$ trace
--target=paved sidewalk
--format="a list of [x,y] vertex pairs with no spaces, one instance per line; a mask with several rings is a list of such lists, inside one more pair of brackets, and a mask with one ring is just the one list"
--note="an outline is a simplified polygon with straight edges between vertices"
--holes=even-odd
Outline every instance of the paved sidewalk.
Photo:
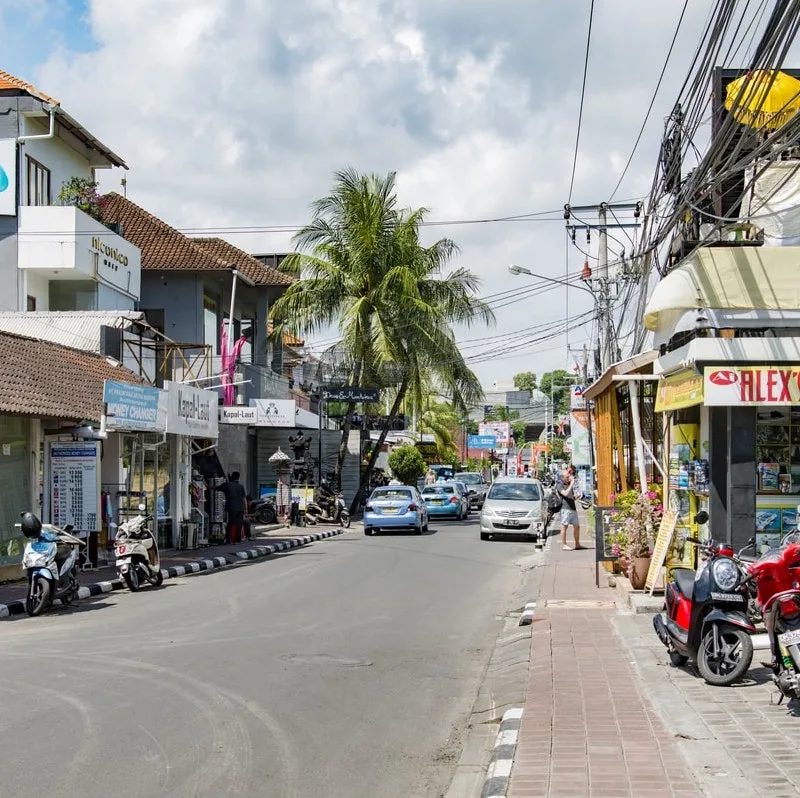
[[[236,556],[261,545],[275,545],[285,541],[290,541],[337,527],[326,525],[321,525],[314,527],[285,527],[281,525],[257,527],[251,540],[235,544],[216,545],[190,550],[171,550],[161,555],[161,565],[163,570],[182,566],[189,562]],[[116,566],[112,564],[95,569],[80,572],[79,579],[81,586],[87,586],[99,583],[112,582],[118,579]],[[0,607],[24,600],[27,592],[27,586],[24,580],[0,584]]]
[[611,621],[616,613],[613,590],[595,587],[593,547],[584,551],[562,551],[557,538],[553,539],[533,622],[528,690],[508,795],[514,798],[692,798],[703,796],[673,739],[641,692],[637,675]]

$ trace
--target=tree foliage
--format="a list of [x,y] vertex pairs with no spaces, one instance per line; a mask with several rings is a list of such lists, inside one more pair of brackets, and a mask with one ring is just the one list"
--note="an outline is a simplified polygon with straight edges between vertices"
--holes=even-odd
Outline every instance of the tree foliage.
[[526,371],[513,375],[513,382],[516,388],[522,391],[534,391],[537,387],[537,376],[534,372]]
[[426,465],[422,455],[417,447],[410,445],[403,445],[393,450],[390,454],[388,460],[389,466],[395,478],[406,485],[416,485],[419,478],[425,473]]
[[549,398],[551,394],[551,388],[554,402],[554,414],[557,416],[569,413],[570,409],[571,386],[575,384],[575,379],[574,375],[563,369],[558,369],[553,371],[542,374],[539,385],[539,389]]

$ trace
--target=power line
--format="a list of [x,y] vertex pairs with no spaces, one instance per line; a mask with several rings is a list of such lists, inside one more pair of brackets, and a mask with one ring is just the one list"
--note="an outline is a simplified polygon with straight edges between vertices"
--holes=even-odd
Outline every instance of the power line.
[[568,202],[571,202],[574,184],[579,147],[586,87],[590,47],[594,5],[594,0],[590,0],[590,4],[588,29],[583,74],[577,129],[574,154],[568,196]]

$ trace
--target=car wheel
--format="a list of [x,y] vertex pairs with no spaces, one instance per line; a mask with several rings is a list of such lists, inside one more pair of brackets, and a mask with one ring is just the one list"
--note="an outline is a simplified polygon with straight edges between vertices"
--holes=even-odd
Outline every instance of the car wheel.
[[481,532],[480,535],[480,539],[483,541],[487,541],[491,539],[491,538],[490,534]]
[[422,535],[423,529],[421,526],[419,526],[414,529],[414,534],[417,535]]
[[373,528],[368,527],[364,527],[364,534],[367,536],[372,536],[374,532]]

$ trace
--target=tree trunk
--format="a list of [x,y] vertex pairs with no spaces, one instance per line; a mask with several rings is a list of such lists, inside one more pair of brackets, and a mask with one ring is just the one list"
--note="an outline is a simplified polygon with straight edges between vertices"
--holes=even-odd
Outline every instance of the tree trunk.
[[[350,432],[352,428],[352,415],[355,413],[356,403],[351,401],[347,406],[346,414],[342,430],[342,435],[339,448],[337,462],[334,471],[334,488],[341,491],[341,478],[344,462],[347,454],[347,450]],[[361,373],[361,361],[354,368],[351,384],[356,387],[360,387],[359,385]],[[360,465],[360,455],[359,457],[359,467]]]
[[372,450],[366,467],[361,477],[358,490],[350,508],[351,515],[355,513],[360,504],[362,497],[369,485],[371,475],[380,452],[392,423],[398,414],[408,388],[408,378],[405,378],[401,384],[394,402],[383,428],[380,433],[378,440]]

